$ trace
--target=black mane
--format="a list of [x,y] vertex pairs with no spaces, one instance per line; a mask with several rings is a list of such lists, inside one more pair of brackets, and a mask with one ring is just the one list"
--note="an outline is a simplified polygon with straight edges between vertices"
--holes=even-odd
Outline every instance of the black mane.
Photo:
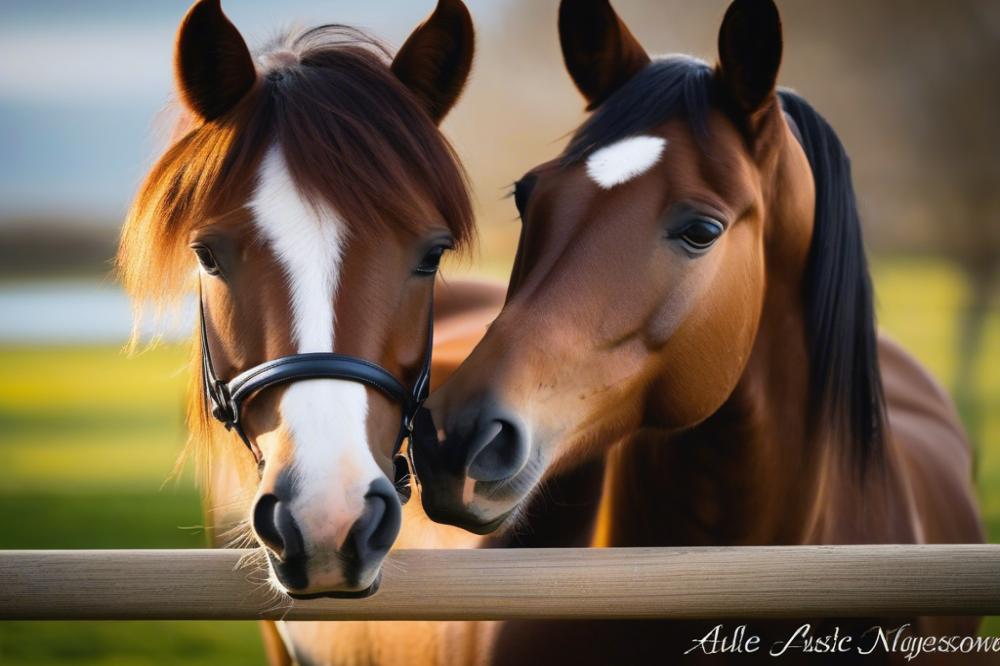
[[797,124],[799,138],[812,169],[816,191],[815,221],[805,280],[806,323],[810,344],[812,399],[826,410],[831,423],[857,444],[860,463],[879,459],[883,450],[885,435],[885,408],[878,354],[873,292],[863,241],[849,159],[836,133],[823,117],[803,99],[790,91],[782,91],[779,96],[785,112]]
[[[803,292],[803,300],[810,355],[810,407],[815,427],[832,428],[834,437],[850,438],[862,472],[870,461],[881,459],[885,435],[885,409],[878,358],[873,296],[848,157],[834,130],[803,98],[784,89],[778,93],[784,111],[796,126],[798,137],[811,166],[816,190],[816,205],[813,232]],[[575,133],[562,157],[564,164],[578,163],[596,149],[632,135],[647,132],[676,116],[687,118],[697,136],[706,136],[708,115],[713,101],[713,69],[702,61],[680,55],[655,60],[604,102]]]
[[637,133],[648,131],[673,117],[680,115],[686,117],[699,135],[704,135],[710,104],[712,69],[703,61],[685,56],[672,56],[654,61],[638,73],[595,110],[585,123],[577,130],[563,155],[564,163],[569,164],[585,159],[592,151]]

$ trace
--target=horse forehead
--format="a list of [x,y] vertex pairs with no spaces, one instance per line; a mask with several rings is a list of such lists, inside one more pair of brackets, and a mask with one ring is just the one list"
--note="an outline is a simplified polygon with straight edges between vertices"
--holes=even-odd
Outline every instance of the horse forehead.
[[665,193],[669,203],[681,200],[691,200],[712,205],[719,209],[736,211],[747,205],[754,198],[760,174],[742,135],[734,125],[720,113],[713,111],[706,119],[706,132],[698,133],[684,118],[673,118],[655,129],[649,136],[663,138],[666,142],[661,157],[657,159],[641,174],[635,177],[644,183],[642,191],[650,194],[656,190]]
[[651,180],[667,178],[663,184],[682,185],[702,181],[701,185],[717,184],[723,189],[728,189],[730,180],[739,174],[742,166],[739,154],[744,151],[740,135],[731,124],[713,112],[707,119],[707,133],[697,136],[693,127],[684,118],[672,118],[646,131],[634,133],[601,146],[590,153],[582,163],[588,182],[597,185],[599,191],[612,191],[619,187],[640,179]]
[[609,189],[626,183],[645,174],[659,162],[668,144],[668,140],[661,136],[644,134],[624,138],[597,149],[586,158],[585,169],[588,177],[603,189]]
[[630,132],[619,138],[600,145],[591,151],[583,161],[585,172],[590,180],[603,190],[610,190],[642,177],[657,169],[658,165],[684,164],[699,157],[691,151],[699,147],[693,129],[684,118],[673,117],[654,126]]
[[294,343],[300,353],[330,351],[333,347],[334,317],[333,304],[339,285],[343,248],[348,234],[344,221],[329,207],[306,198],[293,179],[280,148],[274,147],[267,152],[261,164],[255,189],[249,204],[257,231],[270,248],[288,283]]

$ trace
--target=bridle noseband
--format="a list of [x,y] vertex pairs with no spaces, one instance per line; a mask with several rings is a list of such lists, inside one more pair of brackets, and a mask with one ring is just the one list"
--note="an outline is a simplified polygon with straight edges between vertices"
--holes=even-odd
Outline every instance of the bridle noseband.
[[410,464],[400,453],[403,442],[412,432],[414,418],[429,393],[433,340],[433,285],[427,324],[427,341],[421,368],[412,388],[409,392],[396,377],[376,363],[354,356],[324,352],[293,354],[267,361],[242,372],[227,382],[216,377],[210,349],[203,297],[199,288],[199,314],[200,318],[203,380],[212,416],[238,435],[250,451],[259,467],[263,462],[262,452],[246,433],[241,424],[242,409],[247,400],[268,387],[311,379],[338,379],[356,382],[375,389],[402,406],[401,426],[393,448],[393,458],[396,488],[404,502],[409,498]]

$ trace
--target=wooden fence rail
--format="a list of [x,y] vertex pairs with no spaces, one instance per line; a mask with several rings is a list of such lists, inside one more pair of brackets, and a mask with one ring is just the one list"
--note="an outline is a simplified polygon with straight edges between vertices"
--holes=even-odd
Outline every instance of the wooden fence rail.
[[380,591],[365,600],[325,599],[293,602],[271,591],[260,568],[237,564],[250,551],[200,550],[0,551],[0,619],[323,619],[327,620],[573,618],[736,618],[888,617],[939,614],[1000,615],[1000,545],[938,545],[934,546],[881,546],[466,550],[393,551],[386,563]]

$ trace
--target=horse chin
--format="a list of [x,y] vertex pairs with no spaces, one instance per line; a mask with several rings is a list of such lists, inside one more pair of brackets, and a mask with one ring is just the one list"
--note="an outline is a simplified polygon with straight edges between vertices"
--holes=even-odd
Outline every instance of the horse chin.
[[416,457],[417,478],[421,480],[419,497],[425,513],[433,522],[454,526],[475,534],[484,535],[503,530],[512,523],[518,507],[533,490],[537,482],[537,476],[534,470],[525,470],[511,478],[492,482],[476,481],[447,473],[439,474],[420,457]]
[[333,590],[310,592],[298,592],[286,591],[287,595],[296,600],[304,600],[325,598],[352,599],[366,598],[374,595],[378,590],[380,586],[382,578],[381,568],[379,569],[371,583],[365,587],[359,589]]
[[457,522],[453,524],[472,533],[479,535],[485,535],[502,530],[514,511],[503,512],[499,517],[484,522],[480,522],[475,520],[459,523]]
[[381,582],[381,565],[377,566],[368,576],[351,576],[351,580],[345,580],[341,573],[336,576],[336,582],[326,583],[319,577],[309,575],[306,558],[281,561],[269,552],[268,557],[275,580],[282,592],[293,599],[300,600],[323,598],[364,598],[376,594]]
[[491,518],[485,517],[466,506],[459,506],[449,503],[441,503],[431,500],[429,493],[425,492],[422,495],[422,503],[426,514],[433,521],[440,524],[451,525],[478,535],[485,535],[501,529],[511,516],[514,508],[505,511]]

